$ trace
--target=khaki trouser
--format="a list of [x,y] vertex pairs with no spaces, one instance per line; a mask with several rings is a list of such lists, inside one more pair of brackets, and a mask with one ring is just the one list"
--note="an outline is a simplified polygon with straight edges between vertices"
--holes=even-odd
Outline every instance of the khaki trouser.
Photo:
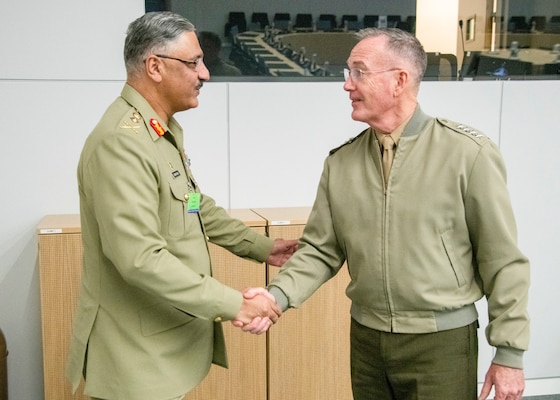
[[400,334],[377,331],[363,326],[352,320],[351,329],[351,368],[352,388],[355,400],[477,400],[477,363],[478,355],[477,322],[465,327],[428,334]]

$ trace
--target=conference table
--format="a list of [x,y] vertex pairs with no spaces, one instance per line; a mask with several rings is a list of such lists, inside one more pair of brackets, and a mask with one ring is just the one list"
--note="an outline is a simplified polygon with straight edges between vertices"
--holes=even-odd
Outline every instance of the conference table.
[[[264,32],[246,31],[235,35],[235,43],[247,54],[251,55],[256,60],[265,64],[268,74],[274,76],[306,76],[313,75],[309,70],[297,62],[297,57],[293,58],[287,56],[287,47],[297,54],[303,50],[307,61],[313,61],[319,69],[328,69],[327,76],[342,76],[347,57],[357,40],[353,31],[337,31],[333,32],[327,31],[298,32],[294,31],[287,32],[273,31],[273,40]],[[318,74],[313,74],[319,76],[323,75],[320,70]]]

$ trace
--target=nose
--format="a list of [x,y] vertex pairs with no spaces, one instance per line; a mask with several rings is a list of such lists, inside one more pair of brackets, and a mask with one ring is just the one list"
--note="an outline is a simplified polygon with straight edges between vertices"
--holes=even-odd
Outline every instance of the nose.
[[350,77],[344,81],[343,89],[348,92],[354,89],[355,88],[354,83],[351,77]]
[[201,61],[197,69],[199,79],[203,81],[207,81],[210,79],[210,75],[209,71],[203,61]]

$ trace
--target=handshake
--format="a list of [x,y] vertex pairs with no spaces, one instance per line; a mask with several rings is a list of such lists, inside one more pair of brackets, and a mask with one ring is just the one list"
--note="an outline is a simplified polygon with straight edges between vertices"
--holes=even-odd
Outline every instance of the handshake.
[[265,288],[248,288],[243,293],[243,302],[240,311],[232,321],[233,326],[241,328],[244,332],[248,332],[259,335],[266,332],[272,324],[276,323],[282,312],[277,305],[274,297]]

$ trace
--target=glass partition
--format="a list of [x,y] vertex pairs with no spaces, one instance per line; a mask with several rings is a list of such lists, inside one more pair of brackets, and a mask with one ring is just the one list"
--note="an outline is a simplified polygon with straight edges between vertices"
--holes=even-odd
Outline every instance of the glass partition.
[[205,62],[211,73],[211,79],[217,81],[292,80],[342,80],[346,58],[356,41],[354,33],[360,29],[372,26],[394,27],[408,31],[418,36],[424,44],[428,36],[457,37],[457,46],[451,50],[430,46],[425,80],[511,80],[560,79],[560,0],[458,0],[457,23],[444,31],[439,24],[427,25],[421,21],[423,0],[394,0],[382,3],[365,0],[348,0],[341,4],[335,2],[329,5],[322,1],[303,0],[285,5],[277,2],[238,0],[225,3],[208,0],[146,0],[146,11],[169,10],[182,14],[196,25],[205,53]]

